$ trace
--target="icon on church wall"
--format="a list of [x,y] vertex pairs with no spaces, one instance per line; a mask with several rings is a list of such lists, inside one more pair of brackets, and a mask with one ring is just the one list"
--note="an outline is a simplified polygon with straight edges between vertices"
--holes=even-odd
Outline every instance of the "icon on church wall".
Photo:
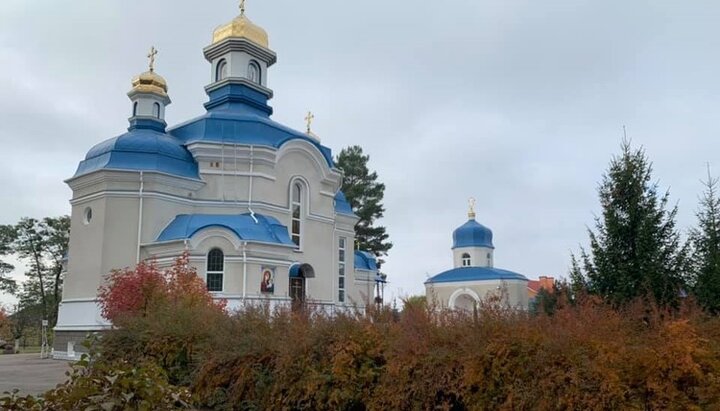
[[265,293],[270,294],[274,293],[274,286],[275,268],[263,267],[262,270],[261,293]]

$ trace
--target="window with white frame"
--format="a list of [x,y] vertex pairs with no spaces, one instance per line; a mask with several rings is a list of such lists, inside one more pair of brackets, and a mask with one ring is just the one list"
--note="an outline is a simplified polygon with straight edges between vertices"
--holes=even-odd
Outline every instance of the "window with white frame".
[[218,81],[224,80],[228,75],[228,65],[226,60],[222,59],[217,65],[216,69],[216,73],[215,80]]
[[347,241],[345,237],[340,237],[338,244],[338,260],[339,264],[338,275],[338,302],[345,302],[345,295],[346,253],[346,249]]
[[160,114],[161,110],[160,104],[156,102],[153,106],[153,116],[156,118],[160,118]]
[[302,209],[303,189],[301,183],[297,182],[293,184],[291,199],[292,222],[291,226],[292,232],[292,240],[299,249],[301,245],[301,224]]
[[206,279],[207,289],[211,292],[223,292],[224,268],[224,254],[222,250],[215,248],[210,251],[207,256]]
[[252,82],[257,84],[261,84],[261,71],[260,67],[258,63],[254,61],[251,61],[248,66],[248,79]]
[[462,265],[463,267],[467,267],[471,266],[471,257],[468,253],[464,253],[461,258],[462,258]]

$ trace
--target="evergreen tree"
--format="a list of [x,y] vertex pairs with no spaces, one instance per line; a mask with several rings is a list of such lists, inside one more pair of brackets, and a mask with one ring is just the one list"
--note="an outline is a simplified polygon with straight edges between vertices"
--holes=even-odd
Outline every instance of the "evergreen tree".
[[686,249],[681,245],[679,233],[675,229],[676,206],[668,210],[669,192],[660,195],[658,184],[652,181],[652,166],[643,148],[633,149],[628,141],[623,141],[621,155],[613,158],[598,190],[603,215],[596,218],[595,231],[588,229],[590,241],[590,252],[581,251],[582,279],[575,278],[573,283],[584,282],[588,292],[601,296],[613,304],[621,305],[639,297],[652,300],[662,305],[671,305],[677,301],[685,286],[683,275],[685,271]]
[[[14,270],[14,266],[0,259],[0,291],[14,294],[17,289],[17,284],[9,275]],[[5,256],[11,254],[11,245],[15,239],[16,233],[13,226],[0,226],[0,256]]]
[[[336,165],[344,174],[342,189],[353,211],[361,218],[355,226],[357,246],[362,249],[373,253],[378,257],[386,256],[388,251],[393,247],[392,243],[388,241],[389,236],[386,232],[386,227],[375,225],[378,219],[382,218],[385,210],[382,203],[385,189],[385,185],[377,181],[378,177],[376,172],[371,173],[368,167],[369,156],[364,154],[362,148],[358,146],[352,146],[342,150],[336,160]],[[377,262],[382,263],[382,259]]]
[[700,200],[700,208],[696,214],[698,221],[698,226],[690,231],[690,242],[692,246],[692,256],[693,290],[699,304],[712,314],[720,314],[720,199],[717,192],[718,179],[711,176],[708,169],[708,180],[704,182],[705,190]]

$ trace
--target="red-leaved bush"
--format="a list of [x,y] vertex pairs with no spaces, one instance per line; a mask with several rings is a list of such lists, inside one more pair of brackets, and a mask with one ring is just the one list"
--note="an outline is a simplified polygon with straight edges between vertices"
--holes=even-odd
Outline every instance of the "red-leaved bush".
[[103,317],[117,324],[125,318],[133,318],[139,316],[145,316],[164,305],[191,307],[208,307],[224,310],[226,302],[222,300],[216,302],[207,290],[205,283],[188,263],[188,256],[186,252],[175,261],[172,267],[165,271],[159,269],[155,261],[141,262],[133,269],[115,270],[107,278],[106,284],[101,286],[98,293],[99,303]]

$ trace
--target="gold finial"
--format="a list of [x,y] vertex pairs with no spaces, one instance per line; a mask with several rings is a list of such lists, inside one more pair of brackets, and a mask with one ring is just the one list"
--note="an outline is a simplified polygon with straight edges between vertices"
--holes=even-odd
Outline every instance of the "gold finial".
[[155,59],[158,53],[154,46],[152,47],[151,47],[150,51],[147,57],[149,58],[149,71],[154,73]]
[[469,201],[469,208],[468,217],[471,219],[475,219],[476,217],[475,209],[476,203],[476,202],[475,198],[470,198]]
[[311,134],[311,129],[312,123],[315,117],[311,111],[308,111],[308,113],[305,119],[307,123],[307,134]]
[[244,16],[245,12],[245,4],[246,0],[241,0],[240,2],[240,6],[241,16]]

